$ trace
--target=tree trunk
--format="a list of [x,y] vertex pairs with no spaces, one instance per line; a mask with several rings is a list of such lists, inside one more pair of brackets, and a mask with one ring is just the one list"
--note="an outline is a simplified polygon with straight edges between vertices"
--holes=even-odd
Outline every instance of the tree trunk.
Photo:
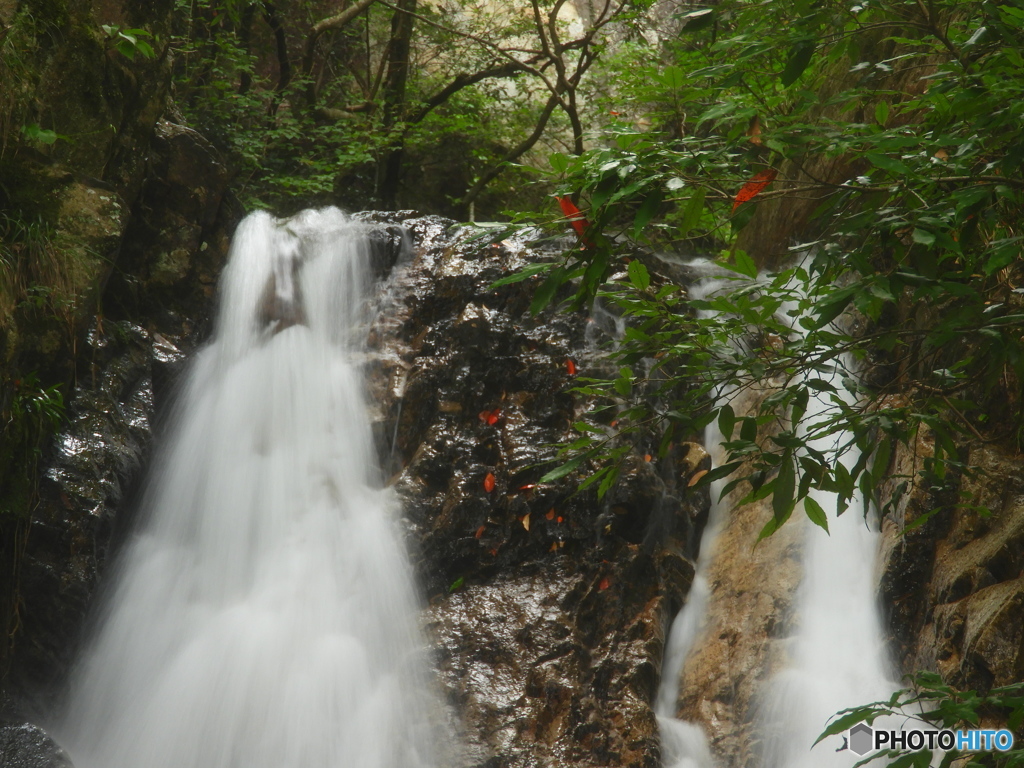
[[392,209],[396,207],[404,154],[404,139],[401,127],[405,111],[406,87],[409,71],[410,45],[414,24],[417,0],[398,0],[396,12],[392,18],[391,37],[388,48],[388,67],[384,85],[383,131],[393,137],[378,167],[377,176],[377,198],[384,209]]

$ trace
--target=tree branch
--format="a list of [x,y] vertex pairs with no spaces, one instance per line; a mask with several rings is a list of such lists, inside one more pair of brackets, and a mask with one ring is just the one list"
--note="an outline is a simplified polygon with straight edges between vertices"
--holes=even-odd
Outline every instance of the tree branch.
[[352,21],[378,0],[357,0],[357,2],[340,13],[322,20],[313,25],[306,39],[304,50],[302,67],[303,75],[308,76],[312,70],[316,44],[323,33],[329,30],[339,29]]
[[488,184],[502,172],[508,164],[516,160],[535,145],[540,138],[555,108],[560,102],[560,98],[553,94],[548,100],[537,121],[533,132],[505,156],[502,161],[493,167],[482,176],[465,195],[461,202],[467,204],[473,202]]
[[419,110],[406,120],[410,123],[417,123],[421,121],[434,109],[444,103],[456,93],[469,86],[490,78],[502,78],[513,77],[522,73],[522,69],[514,64],[509,63],[470,74],[464,73],[458,74],[446,87],[427,99]]

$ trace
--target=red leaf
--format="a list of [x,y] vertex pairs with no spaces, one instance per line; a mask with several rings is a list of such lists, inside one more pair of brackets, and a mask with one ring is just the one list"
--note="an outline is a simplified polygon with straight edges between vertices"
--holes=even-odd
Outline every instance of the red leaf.
[[489,472],[484,479],[483,484],[485,491],[489,493],[493,491],[495,487],[495,478],[494,474]]
[[736,197],[732,209],[734,211],[744,202],[751,200],[776,178],[778,171],[770,168],[756,174],[741,188]]
[[558,196],[557,199],[564,215],[576,232],[581,241],[587,246],[592,246],[592,242],[584,235],[591,223],[584,217],[582,213],[569,197]]
[[556,520],[557,523],[561,523],[563,522],[563,518],[562,516],[558,516]]
[[577,371],[576,365],[572,359],[566,359],[566,366],[569,376],[576,375]]
[[608,577],[601,578],[599,585],[599,590],[607,590],[610,586],[610,581]]
[[488,425],[492,425],[496,424],[499,419],[501,412],[501,408],[496,408],[489,414],[486,421]]
[[555,512],[554,508],[551,508],[546,514],[545,516],[547,520],[553,520],[555,516]]
[[486,529],[486,525],[482,525],[475,531],[475,538],[480,539]]

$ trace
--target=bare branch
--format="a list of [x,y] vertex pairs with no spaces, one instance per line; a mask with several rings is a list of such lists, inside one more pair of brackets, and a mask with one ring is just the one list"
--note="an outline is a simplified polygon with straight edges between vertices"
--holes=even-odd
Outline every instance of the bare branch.
[[423,107],[408,119],[408,123],[417,123],[421,121],[435,108],[446,102],[449,98],[462,89],[487,79],[513,77],[522,73],[522,69],[516,65],[509,63],[502,66],[497,66],[470,74],[460,73],[445,87],[437,93],[425,100]]
[[376,0],[356,0],[358,1],[340,13],[317,22],[310,30],[305,43],[303,59],[303,74],[308,76],[312,69],[316,44],[323,33],[329,30],[334,30],[345,26],[371,6]]
[[376,0],[379,4],[401,13],[405,13],[417,19],[430,26],[474,42],[517,65],[523,70],[539,78],[552,93],[556,92],[555,87],[541,70],[537,68],[527,61],[523,61],[512,55],[509,51],[490,41],[476,35],[449,27],[417,13],[405,10],[385,0]]
[[502,161],[486,172],[473,186],[467,193],[461,202],[465,204],[473,202],[488,184],[502,172],[508,164],[515,161],[534,146],[540,138],[555,108],[561,100],[555,95],[551,95],[548,100],[537,121],[533,132],[505,156]]

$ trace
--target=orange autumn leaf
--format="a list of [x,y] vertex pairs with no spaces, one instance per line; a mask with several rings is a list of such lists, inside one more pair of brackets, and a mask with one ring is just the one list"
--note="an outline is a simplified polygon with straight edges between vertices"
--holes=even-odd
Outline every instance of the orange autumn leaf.
[[572,359],[566,359],[566,366],[569,376],[576,375],[577,369],[576,365]]
[[557,196],[556,198],[564,215],[576,232],[580,240],[587,246],[593,245],[585,235],[586,230],[590,225],[589,221],[584,217],[578,208],[569,197]]
[[746,133],[750,142],[758,146],[762,146],[764,142],[760,137],[761,129],[759,115],[755,115],[750,121]]
[[557,523],[562,523],[564,518],[562,516],[558,516],[556,520]]
[[486,525],[482,525],[475,531],[475,538],[480,539],[486,529]]
[[479,413],[478,417],[481,421],[493,426],[499,420],[501,413],[501,408],[495,408],[494,410],[490,411],[485,410]]
[[601,578],[599,585],[599,590],[607,590],[610,586],[610,581],[608,577]]
[[551,508],[547,513],[545,516],[547,520],[553,520],[555,516],[555,512],[554,508]]
[[687,487],[692,487],[698,483],[708,472],[708,470],[702,470],[695,473],[690,479],[687,484]]
[[489,493],[493,491],[495,487],[495,477],[493,473],[488,472],[484,479],[483,484],[485,491]]
[[778,171],[774,169],[770,168],[754,175],[740,190],[736,196],[732,210],[734,211],[744,202],[751,200],[776,178]]
[[652,461],[652,455],[650,454],[645,454],[644,457],[644,461],[648,463]]

